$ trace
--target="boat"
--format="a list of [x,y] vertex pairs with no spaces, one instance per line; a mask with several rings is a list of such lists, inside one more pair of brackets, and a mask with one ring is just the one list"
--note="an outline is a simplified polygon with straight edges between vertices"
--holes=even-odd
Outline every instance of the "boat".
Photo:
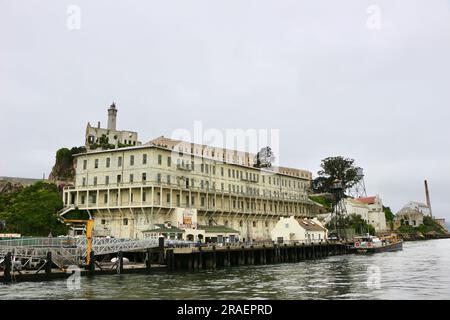
[[356,253],[364,254],[367,253],[374,253],[403,250],[403,240],[398,239],[396,235],[392,235],[380,237],[374,236],[368,234],[361,237],[356,237],[353,248]]

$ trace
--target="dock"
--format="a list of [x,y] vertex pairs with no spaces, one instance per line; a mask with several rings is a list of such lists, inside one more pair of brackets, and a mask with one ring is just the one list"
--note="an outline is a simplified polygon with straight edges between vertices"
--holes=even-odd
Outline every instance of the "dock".
[[[210,270],[249,265],[260,265],[284,263],[295,263],[306,260],[318,259],[352,252],[348,243],[323,241],[314,243],[297,242],[289,243],[274,243],[270,241],[263,242],[243,243],[196,244],[179,241],[171,242],[158,241],[152,242],[136,240],[133,244],[131,239],[123,240],[117,239],[97,242],[93,247],[95,251],[91,251],[91,259],[88,265],[82,262],[86,253],[83,246],[74,247],[70,241],[70,251],[65,240],[51,240],[50,245],[41,241],[27,239],[26,245],[12,246],[14,242],[2,247],[0,259],[0,283],[10,283],[28,281],[44,281],[58,279],[66,279],[76,272],[81,276],[88,276],[122,274],[165,272],[194,272],[200,270]],[[39,257],[42,263],[35,269],[23,270],[13,265],[18,256],[27,263]],[[116,258],[113,264],[111,258]]]

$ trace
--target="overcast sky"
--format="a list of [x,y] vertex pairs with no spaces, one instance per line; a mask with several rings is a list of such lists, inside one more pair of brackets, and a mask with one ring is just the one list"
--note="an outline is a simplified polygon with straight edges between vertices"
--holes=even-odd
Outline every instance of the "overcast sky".
[[[0,176],[41,177],[49,174],[57,148],[83,145],[86,123],[106,122],[106,110],[113,100],[118,108],[118,128],[137,131],[143,142],[161,135],[169,136],[177,128],[192,129],[194,121],[202,121],[202,127],[223,130],[233,128],[280,129],[279,161],[284,165],[318,171],[321,159],[331,155],[341,155],[355,159],[357,164],[365,169],[368,194],[379,194],[387,205],[398,211],[408,200],[425,201],[423,179],[428,178],[434,215],[450,218],[450,0],[404,1],[267,0],[93,1],[40,1],[0,0]],[[80,9],[79,30],[77,22],[77,9]]]

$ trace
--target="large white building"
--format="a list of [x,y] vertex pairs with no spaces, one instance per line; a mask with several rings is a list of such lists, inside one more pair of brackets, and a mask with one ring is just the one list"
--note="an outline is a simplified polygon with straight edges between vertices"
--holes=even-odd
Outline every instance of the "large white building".
[[[74,185],[64,189],[64,214],[76,209],[89,213],[94,219],[94,235],[133,238],[141,238],[154,235],[162,225],[174,227],[187,230],[182,237],[197,240],[199,233],[204,238],[226,238],[232,235],[242,240],[271,240],[271,232],[281,217],[290,217],[303,218],[311,216],[311,209],[314,203],[308,199],[307,191],[310,187],[312,173],[307,171],[290,168],[255,168],[250,161],[253,155],[239,159],[237,151],[193,144],[188,142],[181,143],[167,138],[158,138],[158,143],[151,142],[145,145],[105,150],[97,150],[75,155],[76,172]],[[197,219],[188,227],[172,217],[181,209],[192,209]],[[220,234],[214,231],[213,226],[222,226]],[[205,232],[192,232],[201,228]]]
[[410,201],[405,205],[404,205],[402,209],[409,209],[415,211],[417,211],[421,213],[425,216],[427,216],[431,217],[431,211],[429,206],[423,203],[414,201]]
[[375,196],[360,198],[352,199],[348,198],[343,200],[345,204],[346,210],[348,215],[353,215],[353,214],[361,216],[366,222],[374,227],[376,232],[382,232],[387,231],[387,227],[385,215],[381,198],[377,195]]

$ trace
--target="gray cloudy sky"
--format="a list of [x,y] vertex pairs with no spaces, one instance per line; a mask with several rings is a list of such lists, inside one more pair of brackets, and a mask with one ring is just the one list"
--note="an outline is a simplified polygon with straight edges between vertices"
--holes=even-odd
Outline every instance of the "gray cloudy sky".
[[[83,145],[86,121],[106,123],[106,109],[114,100],[119,108],[118,128],[138,131],[142,141],[161,135],[169,136],[175,128],[192,129],[194,121],[201,120],[204,128],[280,128],[280,160],[283,165],[304,168],[317,173],[321,159],[331,155],[342,155],[354,158],[365,170],[368,193],[377,193],[396,211],[409,200],[424,201],[423,179],[429,179],[434,214],[450,218],[449,182],[450,176],[450,109],[450,0],[323,1],[276,0],[84,1],[26,1],[0,0],[0,176],[40,177],[50,172],[57,148]],[[81,11],[80,30],[67,28],[69,5],[77,5]],[[380,10],[380,20],[373,20],[373,11],[366,12],[371,5]]]

